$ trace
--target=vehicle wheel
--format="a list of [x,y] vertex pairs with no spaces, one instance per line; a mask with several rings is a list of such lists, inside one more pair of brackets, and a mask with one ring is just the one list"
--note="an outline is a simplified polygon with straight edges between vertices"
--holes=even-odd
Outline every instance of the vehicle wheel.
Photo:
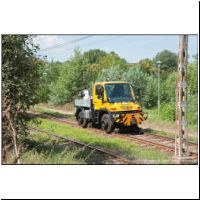
[[114,124],[111,119],[109,115],[108,114],[104,114],[101,119],[101,126],[102,130],[103,130],[107,133],[111,133],[114,129]]
[[88,120],[84,118],[84,112],[82,111],[81,110],[78,114],[78,119],[77,117],[78,123],[82,128],[86,128],[88,124]]
[[134,125],[133,128],[133,132],[136,134],[143,134],[142,129],[141,131],[141,127],[140,129],[137,125]]

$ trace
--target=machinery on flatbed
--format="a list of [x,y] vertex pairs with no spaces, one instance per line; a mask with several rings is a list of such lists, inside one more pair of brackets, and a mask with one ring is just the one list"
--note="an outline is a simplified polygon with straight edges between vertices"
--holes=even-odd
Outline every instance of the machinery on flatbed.
[[136,101],[136,98],[132,86],[127,82],[98,82],[93,85],[92,90],[92,95],[90,96],[88,90],[85,90],[80,93],[80,99],[75,99],[75,103],[76,111],[75,115],[78,122],[83,128],[86,128],[89,123],[100,126],[105,132],[110,133],[114,130],[115,127],[125,126],[126,127],[131,127],[139,133],[140,131],[139,125],[147,118]]

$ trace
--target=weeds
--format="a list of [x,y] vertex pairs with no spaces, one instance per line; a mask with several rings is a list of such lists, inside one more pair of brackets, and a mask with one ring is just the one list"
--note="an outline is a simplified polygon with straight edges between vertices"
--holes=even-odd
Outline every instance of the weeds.
[[105,148],[111,149],[115,151],[117,151],[123,154],[131,159],[141,159],[152,160],[158,163],[167,163],[171,160],[169,156],[158,151],[153,149],[147,148],[146,149],[142,148],[136,144],[127,141],[127,140],[119,138],[110,138],[99,135],[96,135],[92,133],[88,130],[84,130],[76,128],[70,127],[70,126],[66,124],[62,124],[58,122],[51,121],[47,119],[41,119],[42,122],[39,126],[39,128],[49,131],[52,131],[65,136],[69,136],[80,141]]

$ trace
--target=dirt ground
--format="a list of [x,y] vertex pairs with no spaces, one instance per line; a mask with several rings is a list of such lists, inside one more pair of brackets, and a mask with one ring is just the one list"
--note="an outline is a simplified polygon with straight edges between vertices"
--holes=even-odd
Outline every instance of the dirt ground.
[[67,103],[63,105],[53,105],[45,103],[39,103],[41,104],[37,104],[35,107],[39,108],[48,109],[50,111],[59,112],[63,114],[70,114],[68,115],[72,114],[72,116],[75,112],[75,109],[73,105],[68,103]]

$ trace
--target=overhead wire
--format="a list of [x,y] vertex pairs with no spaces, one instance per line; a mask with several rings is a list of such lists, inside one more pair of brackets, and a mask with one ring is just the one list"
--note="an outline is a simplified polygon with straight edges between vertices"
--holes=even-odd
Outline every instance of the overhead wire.
[[94,35],[88,35],[83,37],[82,37],[74,40],[62,43],[49,47],[39,50],[40,52],[45,51],[49,51],[53,49],[62,47],[66,45],[75,43],[82,40],[86,39],[93,36]]
[[[86,36],[72,41],[56,45],[55,45],[51,47],[40,50],[39,52],[44,51],[47,53],[47,52],[53,50],[51,49],[59,48],[66,45],[67,44],[72,44],[77,42],[88,38],[88,37],[95,36],[93,35],[88,35],[90,36]],[[95,44],[102,43],[121,37],[121,35],[119,36],[117,36],[103,40],[89,43],[81,45],[77,45],[77,49],[78,48],[81,48],[86,46],[90,46]],[[72,48],[65,49],[64,52],[67,53],[73,51],[76,47],[70,47]],[[41,56],[43,55],[38,55]]]
[[[104,40],[99,41],[86,44],[82,45],[77,45],[77,49],[78,48],[79,48],[92,45],[95,44],[106,42],[117,38],[115,37],[113,38],[111,38]],[[73,48],[66,49],[65,52],[70,52],[70,51],[75,49],[76,47],[71,47]]]

